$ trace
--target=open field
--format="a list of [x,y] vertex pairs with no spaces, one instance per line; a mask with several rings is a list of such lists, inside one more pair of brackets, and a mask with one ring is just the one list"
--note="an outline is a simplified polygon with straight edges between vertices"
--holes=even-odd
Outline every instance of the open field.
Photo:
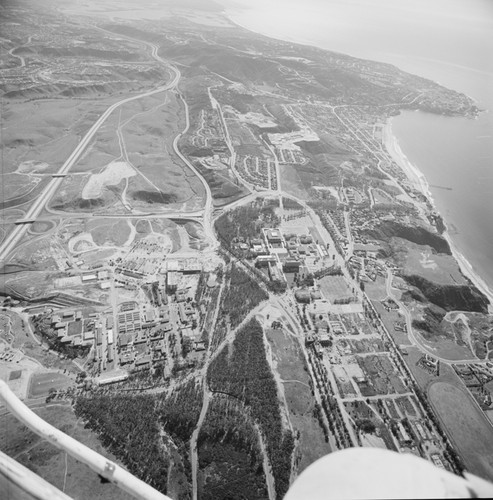
[[28,267],[29,269],[34,270],[53,271],[57,269],[56,262],[54,258],[54,242],[48,238],[41,240],[37,239],[30,242],[25,238],[14,252],[10,264],[17,264]]
[[47,396],[51,389],[65,389],[74,382],[71,379],[63,375],[56,372],[33,374],[31,377],[29,389],[29,397],[37,398],[38,397]]
[[86,226],[87,230],[91,235],[95,244],[101,246],[114,246],[119,247],[123,246],[130,236],[132,232],[130,220],[116,219],[103,219],[105,218],[94,221],[87,221]]
[[451,360],[475,359],[475,357],[467,345],[459,345],[453,340],[444,336],[434,337],[433,341],[426,339],[417,332],[414,334],[418,336],[423,345],[427,347],[432,352],[438,356]]
[[318,281],[322,295],[326,298],[333,304],[335,300],[342,299],[346,299],[352,297],[351,289],[350,290],[344,277],[340,276],[325,276]]
[[75,100],[56,100],[56,107],[51,100],[42,100],[27,102],[17,102],[13,106],[6,105],[3,115],[10,125],[3,135],[5,172],[41,173],[39,168],[40,158],[44,159],[42,173],[52,173],[63,163],[78,142],[78,136],[86,130],[96,118],[113,100],[92,102],[89,107],[87,101]]
[[450,255],[433,253],[430,248],[426,246],[421,246],[406,240],[398,238],[394,238],[391,243],[392,251],[396,263],[404,269],[406,274],[417,275],[425,277],[426,279],[438,284],[447,285],[451,284],[458,285],[463,285],[468,283],[460,270],[455,258]]
[[[2,451],[15,459],[73,498],[89,498],[97,500],[115,500],[119,499],[130,500],[130,496],[110,483],[102,483],[95,473],[88,468],[46,442],[8,414],[0,416],[0,447]],[[70,406],[63,401],[48,405],[42,405],[34,410],[40,417],[59,429],[101,454],[118,463],[113,456],[105,451],[95,434],[84,428],[83,423],[76,418]]]
[[325,441],[323,432],[313,413],[314,407],[314,401],[309,384],[310,378],[306,370],[303,353],[295,340],[281,329],[269,329],[265,331],[271,347],[276,369],[283,383],[284,393],[288,407],[290,420],[295,430],[300,431],[300,436],[296,450],[296,454],[299,458],[297,473],[301,472],[311,463],[331,451],[330,446]]
[[491,481],[493,480],[493,441],[493,427],[471,399],[464,391],[446,382],[436,382],[428,388],[428,397],[433,407],[438,414],[451,440],[455,444],[464,460],[469,471]]
[[100,128],[86,151],[72,169],[73,174],[64,179],[58,192],[50,203],[51,208],[64,212],[92,211],[110,208],[118,211],[147,208],[152,205],[154,210],[172,205],[183,210],[194,210],[202,207],[205,194],[200,180],[175,155],[173,149],[173,139],[183,127],[183,111],[175,96],[167,92],[158,94],[124,104],[119,110],[112,113]]

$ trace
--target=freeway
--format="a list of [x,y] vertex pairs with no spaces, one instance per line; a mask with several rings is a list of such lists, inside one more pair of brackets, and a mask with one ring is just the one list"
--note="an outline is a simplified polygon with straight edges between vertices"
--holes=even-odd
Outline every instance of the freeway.
[[[176,87],[181,77],[180,71],[172,66],[168,66],[174,74],[173,79],[167,84],[141,94],[126,98],[111,105],[100,117],[89,130],[84,137],[58,171],[57,175],[67,174],[83,153],[98,130],[115,109],[129,102],[153,95]],[[36,200],[26,214],[24,218],[28,220],[37,218],[63,181],[63,177],[53,178]],[[5,264],[9,254],[24,235],[29,226],[28,224],[16,225],[0,246],[0,263]]]
[[[203,226],[206,233],[211,241],[217,243],[212,226],[212,220],[213,202],[211,190],[205,179],[186,157],[182,154],[178,147],[178,143],[181,137],[188,131],[190,124],[188,105],[182,95],[179,92],[178,94],[185,107],[185,112],[186,124],[184,130],[176,136],[173,142],[173,149],[178,156],[197,176],[201,181],[206,192],[206,202],[203,215],[204,219]],[[183,217],[187,217],[185,213]]]
[[87,465],[95,472],[138,499],[153,500],[171,500],[118,465],[92,450],[49,424],[38,416],[18,399],[3,380],[0,380],[0,397],[10,412],[34,432],[59,449],[63,450],[77,460]]

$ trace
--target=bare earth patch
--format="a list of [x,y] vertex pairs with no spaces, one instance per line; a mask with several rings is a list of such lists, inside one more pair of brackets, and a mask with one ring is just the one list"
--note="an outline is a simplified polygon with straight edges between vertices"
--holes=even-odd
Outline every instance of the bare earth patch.
[[104,168],[100,173],[91,175],[84,187],[82,191],[82,199],[96,199],[102,196],[104,187],[111,185],[117,185],[124,179],[137,175],[133,168],[124,161],[113,161]]

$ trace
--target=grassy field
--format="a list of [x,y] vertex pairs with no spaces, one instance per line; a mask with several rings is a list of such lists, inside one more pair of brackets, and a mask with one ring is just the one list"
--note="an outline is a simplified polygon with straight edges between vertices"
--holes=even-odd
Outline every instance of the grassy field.
[[475,359],[475,357],[467,345],[459,345],[454,341],[443,336],[438,336],[433,338],[434,341],[427,340],[418,334],[420,333],[414,333],[419,336],[422,343],[435,354],[446,359],[453,360]]
[[300,435],[296,450],[297,462],[297,472],[299,473],[313,462],[331,451],[330,447],[325,441],[324,436],[317,419],[313,415],[314,401],[309,384],[310,380],[309,373],[305,370],[304,357],[299,346],[296,341],[282,330],[266,330],[266,335],[272,350],[273,357],[276,362],[276,369],[283,382],[285,396],[289,412],[289,417],[294,429],[300,432]]
[[[47,351],[35,342],[29,337],[24,336],[25,341],[23,343],[19,342],[22,346],[22,351],[28,356],[39,362],[46,368],[62,370],[66,370],[73,373],[79,373],[81,370],[73,363],[67,359],[62,359],[57,355],[51,351]],[[81,364],[86,360],[78,359]]]
[[104,246],[114,246],[121,247],[127,240],[130,235],[130,230],[129,221],[122,219],[103,219],[105,218],[94,221],[90,221],[86,222],[87,231],[91,233],[93,240],[97,245]]
[[407,240],[396,238],[391,241],[393,254],[399,266],[402,266],[406,274],[420,275],[433,282],[445,285],[455,284],[460,285],[467,284],[466,280],[460,271],[456,260],[451,255],[439,254],[434,253],[427,247],[415,244]]
[[352,296],[351,291],[346,282],[345,278],[341,276],[326,276],[319,280],[320,289],[323,296],[333,303],[334,300],[351,297]]
[[29,397],[38,398],[36,397],[47,396],[49,393],[50,389],[64,389],[71,385],[74,382],[69,378],[56,372],[47,372],[49,373],[32,374],[29,386]]
[[444,426],[448,434],[463,458],[467,468],[472,473],[489,480],[493,481],[493,429],[492,425],[467,394],[462,390],[449,383],[443,382],[436,382],[428,388],[428,397]]
[[[14,418],[8,414],[0,417],[0,449],[60,489],[64,489],[66,494],[77,499],[112,500],[125,500],[133,498],[109,483],[102,484],[97,475],[84,465],[42,440]],[[59,429],[115,462],[115,457],[105,452],[94,433],[84,428],[83,423],[76,418],[70,406],[64,402],[48,405],[44,405],[34,410],[38,415]]]
[[307,192],[303,187],[302,181],[295,167],[285,164],[280,167],[281,175],[281,183],[282,189],[286,192],[295,196],[301,199],[306,200],[310,198]]
[[82,211],[100,209],[110,206],[118,210],[123,209],[119,198],[123,192],[125,181],[112,185],[102,185],[107,167],[112,161],[127,161],[129,169],[135,174],[128,179],[127,204],[136,208],[148,207],[152,203],[153,209],[172,204],[180,204],[180,208],[187,210],[194,210],[201,207],[205,196],[202,184],[192,171],[177,158],[173,151],[173,139],[183,127],[183,111],[174,94],[164,93],[134,101],[126,104],[110,115],[101,127],[85,153],[74,166],[72,170],[86,175],[67,177],[63,182],[59,191],[52,201],[50,206],[62,211]]

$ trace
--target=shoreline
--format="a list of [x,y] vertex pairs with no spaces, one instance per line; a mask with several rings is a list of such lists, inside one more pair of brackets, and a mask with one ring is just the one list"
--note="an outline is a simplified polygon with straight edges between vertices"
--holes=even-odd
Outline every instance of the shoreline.
[[[406,156],[401,149],[397,138],[392,131],[392,118],[388,118],[384,124],[382,131],[382,142],[385,148],[388,153],[403,171],[411,183],[428,199],[434,210],[438,214],[430,187],[425,176]],[[490,303],[488,307],[489,314],[493,314],[493,291],[481,277],[476,272],[473,267],[463,254],[460,252],[450,236],[446,222],[442,218],[445,228],[443,235],[450,247],[452,254],[458,265],[461,272],[477,289],[485,295]],[[332,50],[322,47],[314,42],[288,37],[278,38],[267,33],[257,32],[241,24],[235,17],[235,8],[228,7],[225,3],[219,1],[223,8],[222,15],[226,18],[234,25],[253,33],[275,39],[279,39],[291,43],[313,47],[325,50]],[[462,92],[466,95],[477,105],[479,104],[478,100]],[[398,65],[383,60],[379,62],[390,64],[400,69]],[[485,110],[481,109],[480,113],[490,111],[486,108]],[[427,78],[440,85],[441,84],[433,79]],[[477,121],[479,113],[474,116]],[[360,58],[360,57],[349,54],[352,57]],[[338,52],[336,49],[332,52]]]
[[[411,183],[415,185],[422,194],[426,196],[436,213],[440,213],[436,209],[433,197],[428,183],[425,176],[406,156],[401,149],[397,138],[392,131],[392,118],[388,118],[385,123],[382,132],[382,142],[387,152],[402,170]],[[490,303],[488,307],[489,314],[493,314],[493,292],[482,278],[476,272],[471,264],[466,258],[458,249],[451,237],[445,220],[443,220],[446,229],[442,235],[449,244],[452,254],[458,265],[463,275],[470,280],[475,287],[486,296]]]

